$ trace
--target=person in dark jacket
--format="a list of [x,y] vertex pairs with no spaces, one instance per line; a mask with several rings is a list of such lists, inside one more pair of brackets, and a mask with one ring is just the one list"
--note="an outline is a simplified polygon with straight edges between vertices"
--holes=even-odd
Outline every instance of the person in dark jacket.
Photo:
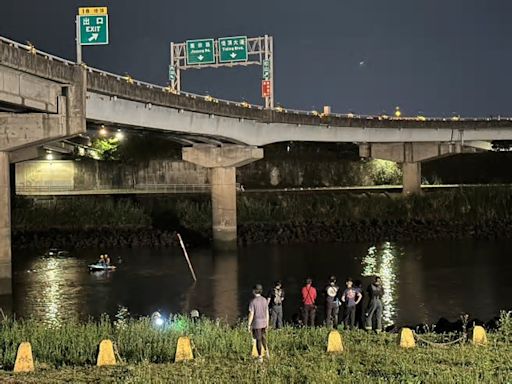
[[379,332],[382,330],[382,323],[383,305],[382,298],[384,294],[384,291],[380,277],[376,276],[374,282],[369,285],[367,291],[369,298],[369,304],[367,308],[365,330],[372,330],[374,324],[376,324],[376,331]]
[[328,284],[325,290],[325,295],[326,325],[329,327],[337,327],[338,323],[339,304],[339,299],[338,295],[339,291],[339,287],[336,283],[336,276],[331,276]]
[[283,328],[283,303],[285,298],[285,294],[282,286],[281,281],[276,281],[273,288],[270,291],[268,295],[268,301],[270,312],[270,327],[276,329]]

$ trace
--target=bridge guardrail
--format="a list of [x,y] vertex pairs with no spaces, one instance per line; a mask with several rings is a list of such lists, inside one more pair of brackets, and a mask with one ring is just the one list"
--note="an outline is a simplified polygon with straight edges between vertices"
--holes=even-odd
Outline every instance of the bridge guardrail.
[[[92,189],[90,188],[75,188],[70,186],[60,185],[42,185],[20,186],[16,186],[16,194],[23,195],[52,195],[81,194],[85,195],[89,194],[106,193],[104,194],[113,193],[113,194],[120,193],[182,193],[209,193],[211,189],[211,184],[136,184],[133,186],[113,187],[111,186],[103,188],[101,187]],[[235,189],[241,190],[241,186],[238,182]]]
[[23,44],[7,38],[0,36],[0,41],[17,48],[25,49],[29,52],[42,56],[48,59],[53,61],[57,61],[63,63],[67,65],[76,65],[76,63],[72,61],[53,55],[37,49],[33,46],[27,44]]

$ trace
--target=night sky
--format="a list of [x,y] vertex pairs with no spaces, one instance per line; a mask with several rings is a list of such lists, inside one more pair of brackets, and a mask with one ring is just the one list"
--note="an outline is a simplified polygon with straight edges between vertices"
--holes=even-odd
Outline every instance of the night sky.
[[[79,6],[109,6],[111,45],[84,48],[84,61],[89,65],[121,74],[128,73],[135,78],[164,85],[167,80],[170,41],[181,42],[188,39],[239,35],[256,36],[265,34],[274,35],[275,55],[275,82],[276,102],[285,107],[310,110],[330,104],[335,112],[352,112],[366,114],[390,113],[399,105],[405,115],[448,116],[454,113],[467,116],[512,115],[511,101],[512,81],[512,0],[260,0],[256,1],[230,0],[201,1],[149,0],[76,1],[72,0],[2,0],[0,15],[0,35],[22,42],[29,40],[42,50],[74,60],[74,18]],[[248,68],[187,71],[182,78],[182,89],[196,93],[208,93],[220,98],[261,103],[260,92],[261,66]]]

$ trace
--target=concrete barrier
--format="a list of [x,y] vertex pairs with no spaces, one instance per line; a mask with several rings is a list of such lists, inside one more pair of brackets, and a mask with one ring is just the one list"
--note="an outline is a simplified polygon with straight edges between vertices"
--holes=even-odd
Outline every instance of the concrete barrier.
[[177,340],[177,345],[175,357],[175,362],[187,361],[190,360],[194,359],[191,345],[191,341],[189,337],[179,337],[178,342]]
[[[257,350],[256,343],[256,339],[252,339],[252,347],[251,356],[255,358],[259,357]],[[262,344],[262,356],[265,356],[266,354],[266,350],[264,346]]]
[[16,357],[14,368],[14,372],[34,372],[34,365],[32,351],[30,342],[23,342],[19,345]]
[[475,345],[479,345],[484,346],[482,345],[487,345],[488,342],[486,333],[485,329],[481,326],[476,326],[473,328],[472,339],[472,343]]
[[407,328],[402,328],[400,332],[399,337],[398,343],[401,348],[414,348],[416,345],[414,335],[411,329]]
[[100,342],[99,351],[97,359],[97,366],[109,366],[116,365],[116,360],[114,352],[112,340],[105,339]]
[[343,344],[341,335],[338,331],[334,330],[331,330],[328,336],[327,349],[328,354],[329,353],[339,353],[343,352]]

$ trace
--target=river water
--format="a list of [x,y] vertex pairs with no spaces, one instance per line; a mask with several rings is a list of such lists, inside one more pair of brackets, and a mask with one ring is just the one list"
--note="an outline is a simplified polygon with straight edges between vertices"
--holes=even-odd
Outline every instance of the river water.
[[[441,316],[456,320],[463,312],[487,321],[502,309],[512,309],[512,258],[509,242],[503,241],[430,241],[413,243],[387,242],[378,243],[318,244],[285,246],[263,245],[240,248],[237,252],[215,253],[209,249],[194,249],[188,250],[199,281],[194,284],[183,255],[179,249],[76,250],[69,258],[44,258],[34,251],[14,252],[13,295],[0,297],[0,304],[5,312],[15,313],[17,317],[31,317],[50,323],[57,323],[73,318],[86,319],[90,316],[97,317],[103,313],[114,315],[122,305],[134,316],[149,315],[157,309],[166,314],[183,313],[195,309],[210,317],[223,318],[231,322],[245,316],[252,286],[259,281],[268,290],[274,280],[281,279],[286,292],[284,308],[285,318],[290,319],[300,306],[299,291],[305,277],[311,276],[317,288],[322,288],[331,274],[337,275],[341,284],[347,276],[361,279],[365,288],[372,276],[378,274],[383,280],[386,292],[384,316],[386,323],[406,324],[435,322]],[[106,251],[119,269],[111,273],[89,273],[86,266]]]

